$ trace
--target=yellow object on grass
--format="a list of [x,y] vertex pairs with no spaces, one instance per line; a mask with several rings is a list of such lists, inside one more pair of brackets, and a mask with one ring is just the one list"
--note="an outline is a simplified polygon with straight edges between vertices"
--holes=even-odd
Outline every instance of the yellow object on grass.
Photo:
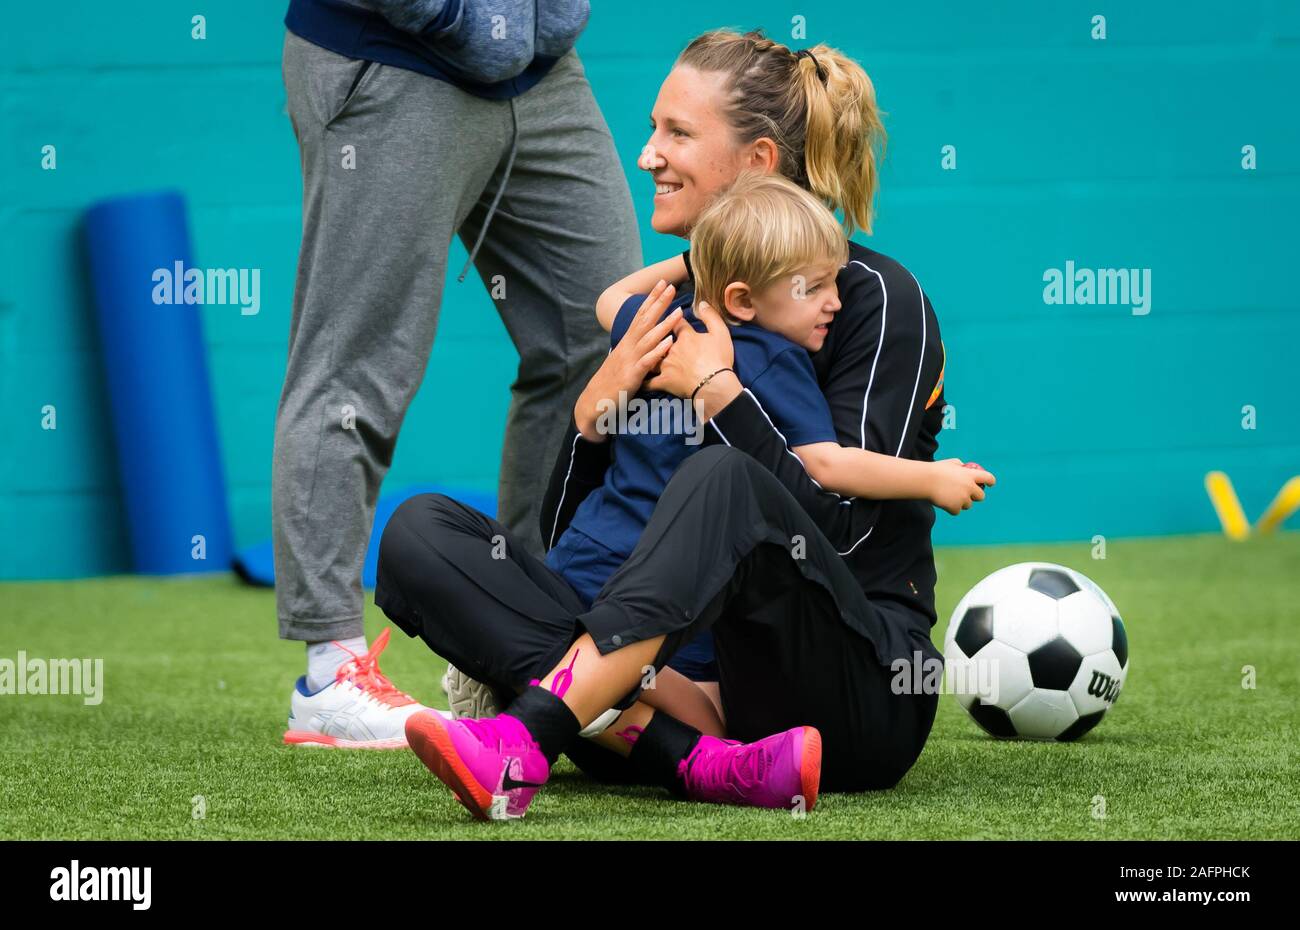
[[1250,525],[1246,518],[1231,481],[1226,474],[1220,471],[1212,471],[1205,476],[1205,487],[1227,538],[1237,541],[1245,540],[1250,534]]
[[1256,531],[1262,534],[1272,532],[1293,513],[1300,509],[1300,476],[1294,476],[1286,482],[1258,520],[1256,526]]

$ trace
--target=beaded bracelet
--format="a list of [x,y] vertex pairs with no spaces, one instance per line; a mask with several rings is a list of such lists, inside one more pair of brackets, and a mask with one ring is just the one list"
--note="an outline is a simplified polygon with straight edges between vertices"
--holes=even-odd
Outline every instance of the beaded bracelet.
[[694,404],[696,396],[701,389],[706,385],[718,374],[725,372],[731,372],[735,374],[734,369],[729,367],[725,367],[717,370],[704,378],[697,386],[693,392],[690,399],[691,403]]

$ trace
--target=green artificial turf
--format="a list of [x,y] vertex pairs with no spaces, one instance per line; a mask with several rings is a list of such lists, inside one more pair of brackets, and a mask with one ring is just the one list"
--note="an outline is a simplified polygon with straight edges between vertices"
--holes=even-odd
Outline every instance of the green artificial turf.
[[[587,781],[563,761],[522,823],[475,823],[410,753],[308,750],[281,745],[291,683],[304,669],[303,647],[277,640],[273,593],[245,586],[229,575],[164,580],[125,576],[90,581],[0,584],[0,657],[95,657],[104,659],[104,702],[87,707],[79,696],[0,696],[0,838],[1295,838],[1300,836],[1300,784],[1296,725],[1300,715],[1300,533],[1288,533],[1235,545],[1217,536],[1110,542],[1106,560],[1093,560],[1087,544],[943,549],[938,552],[940,624],[933,636],[940,645],[947,616],[963,592],[998,566],[1029,560],[1057,561],[1081,569],[1106,589],[1125,617],[1132,652],[1123,697],[1099,727],[1075,744],[1001,742],[985,736],[949,694],[944,696],[930,741],[914,770],[892,791],[853,795],[827,794],[808,816],[679,802],[651,789],[609,789]],[[437,684],[444,663],[397,630],[382,665],[396,683],[427,703],[445,706]],[[371,604],[366,629],[373,639],[386,620]],[[1255,667],[1255,688],[1242,688],[1243,666]],[[206,816],[195,818],[196,796],[202,796]]]

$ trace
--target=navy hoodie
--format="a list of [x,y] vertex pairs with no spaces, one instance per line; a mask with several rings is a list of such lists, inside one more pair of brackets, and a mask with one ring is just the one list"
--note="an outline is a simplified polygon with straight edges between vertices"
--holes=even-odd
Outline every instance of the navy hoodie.
[[555,62],[573,46],[585,25],[591,12],[588,0],[317,0],[291,0],[284,24],[290,31],[306,41],[348,57],[382,63],[429,75],[486,99],[507,99],[520,95],[540,81]]

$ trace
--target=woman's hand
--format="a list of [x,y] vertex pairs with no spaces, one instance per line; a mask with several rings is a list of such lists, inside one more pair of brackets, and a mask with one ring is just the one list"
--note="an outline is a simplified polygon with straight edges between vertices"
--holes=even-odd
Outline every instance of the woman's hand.
[[932,463],[930,500],[937,506],[949,513],[955,515],[971,507],[975,502],[985,500],[984,487],[993,485],[997,482],[993,475],[973,463],[963,464],[960,459],[953,458]]
[[675,296],[675,288],[660,281],[639,308],[626,333],[608,355],[576,402],[574,411],[575,421],[584,438],[591,442],[603,442],[607,437],[596,428],[602,412],[620,403],[620,391],[630,397],[640,389],[648,374],[658,366],[672,345],[672,330],[681,319],[681,309],[675,310],[662,320],[658,320]]
[[741,393],[743,386],[734,372],[725,372],[709,378],[721,369],[734,366],[734,349],[728,325],[706,301],[697,301],[694,315],[706,325],[706,332],[700,333],[683,319],[674,328],[675,341],[660,365],[658,373],[646,383],[647,388],[664,391],[689,399],[706,377],[711,379],[695,397],[695,412],[701,422],[708,421]]
[[684,318],[673,329],[675,340],[659,367],[658,373],[646,383],[647,388],[669,392],[679,397],[689,398],[701,381],[720,369],[733,367],[734,361],[734,348],[728,327],[717,311],[704,301],[697,301],[695,315],[706,325],[706,333],[697,332]]

